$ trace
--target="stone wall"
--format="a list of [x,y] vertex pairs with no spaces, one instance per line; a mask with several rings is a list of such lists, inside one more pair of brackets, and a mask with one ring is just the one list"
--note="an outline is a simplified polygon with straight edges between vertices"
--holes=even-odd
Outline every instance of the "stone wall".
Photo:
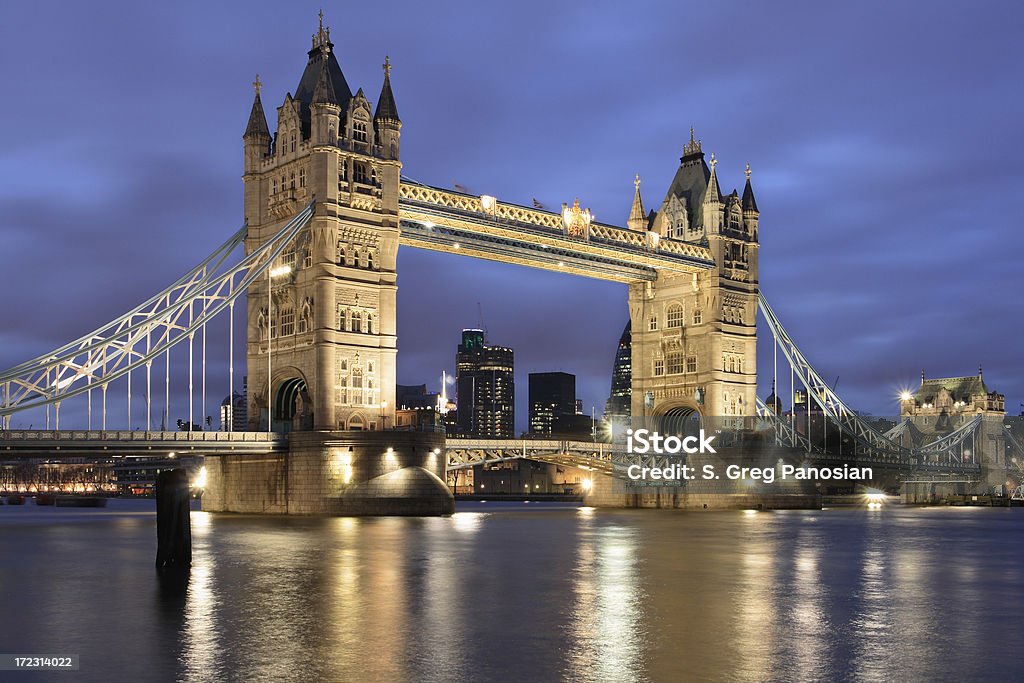
[[346,515],[450,515],[454,510],[454,500],[444,481],[444,436],[439,434],[415,432],[350,432],[297,432],[290,434],[288,454],[268,456],[212,455],[206,458],[208,484],[203,497],[203,510],[219,512],[314,515],[319,514]]

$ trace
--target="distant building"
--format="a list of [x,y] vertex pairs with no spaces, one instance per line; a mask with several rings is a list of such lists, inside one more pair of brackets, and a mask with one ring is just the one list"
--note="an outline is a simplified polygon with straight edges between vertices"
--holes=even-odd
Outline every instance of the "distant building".
[[529,430],[530,434],[549,435],[553,433],[555,424],[575,415],[577,411],[577,403],[575,395],[576,379],[575,375],[563,372],[529,373],[528,397],[529,401]]
[[458,348],[456,362],[457,367],[456,384],[458,401],[457,414],[459,435],[501,438],[511,438],[514,433],[514,358],[512,348],[487,345],[483,330],[468,329],[462,331],[462,341]]
[[394,427],[399,430],[424,431],[438,431],[445,429],[444,422],[445,413],[439,408],[441,404],[439,394],[435,392],[428,392],[426,384],[418,385],[396,385],[396,407]]
[[247,385],[244,379],[242,393],[236,391],[222,401],[220,408],[220,431],[246,431],[248,426],[247,409]]
[[604,415],[605,421],[628,422],[631,412],[631,385],[632,381],[631,362],[631,324],[628,320],[618,343],[612,371],[611,388],[610,395],[605,405]]

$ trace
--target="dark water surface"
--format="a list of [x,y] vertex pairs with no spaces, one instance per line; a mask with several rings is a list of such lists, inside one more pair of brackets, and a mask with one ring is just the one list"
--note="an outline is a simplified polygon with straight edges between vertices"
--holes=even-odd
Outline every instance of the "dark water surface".
[[[82,671],[48,675],[46,680],[509,681],[1020,680],[1024,606],[1024,509],[938,508],[835,509],[817,512],[742,512],[616,511],[537,504],[464,504],[451,519],[322,519],[193,514],[194,564],[187,587],[160,582],[154,570],[155,516],[150,501],[114,501],[104,510],[0,506],[0,653],[80,654]],[[2,672],[2,680],[42,680],[31,674]]]

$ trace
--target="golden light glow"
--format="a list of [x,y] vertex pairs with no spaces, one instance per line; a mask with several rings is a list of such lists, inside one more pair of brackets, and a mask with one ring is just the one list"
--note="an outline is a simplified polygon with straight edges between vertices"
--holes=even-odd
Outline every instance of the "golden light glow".
[[903,401],[907,401],[911,399],[913,395],[907,390],[905,390],[900,393],[900,400]]
[[270,277],[275,278],[285,276],[289,274],[292,270],[291,266],[286,264],[272,268],[270,271]]
[[495,197],[488,195],[483,195],[480,197],[481,207],[485,213],[495,214],[497,202]]
[[588,491],[592,490],[593,484],[593,480],[588,478],[581,480],[581,484],[584,491]]
[[192,488],[205,488],[208,479],[207,470],[205,465],[200,468],[198,475],[192,484]]
[[877,489],[869,488],[864,495],[864,500],[869,508],[879,508],[886,501],[887,495],[882,491]]

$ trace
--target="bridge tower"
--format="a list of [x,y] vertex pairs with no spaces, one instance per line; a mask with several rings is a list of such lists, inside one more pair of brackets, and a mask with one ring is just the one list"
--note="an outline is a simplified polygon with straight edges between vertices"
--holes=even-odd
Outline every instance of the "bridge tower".
[[695,412],[703,416],[749,416],[755,413],[756,371],[756,320],[758,289],[758,211],[747,166],[745,191],[722,196],[714,154],[707,164],[700,141],[694,138],[692,129],[677,171],[659,210],[645,214],[638,179],[628,226],[633,230],[647,230],[650,244],[665,237],[707,246],[714,256],[714,268],[691,275],[660,272],[656,281],[632,283],[629,288],[629,304],[632,329],[632,415],[636,418],[655,416],[685,416]]
[[248,228],[247,253],[258,247],[314,198],[317,207],[308,231],[275,262],[268,278],[254,282],[248,289],[247,353],[250,429],[266,429],[269,414],[276,432],[294,429],[379,430],[393,423],[396,374],[396,260],[399,237],[400,121],[391,87],[389,59],[385,58],[382,86],[375,110],[361,88],[353,94],[338,62],[323,13],[295,94],[288,93],[277,110],[277,131],[271,134],[262,105],[259,80],[244,138],[244,210]]

